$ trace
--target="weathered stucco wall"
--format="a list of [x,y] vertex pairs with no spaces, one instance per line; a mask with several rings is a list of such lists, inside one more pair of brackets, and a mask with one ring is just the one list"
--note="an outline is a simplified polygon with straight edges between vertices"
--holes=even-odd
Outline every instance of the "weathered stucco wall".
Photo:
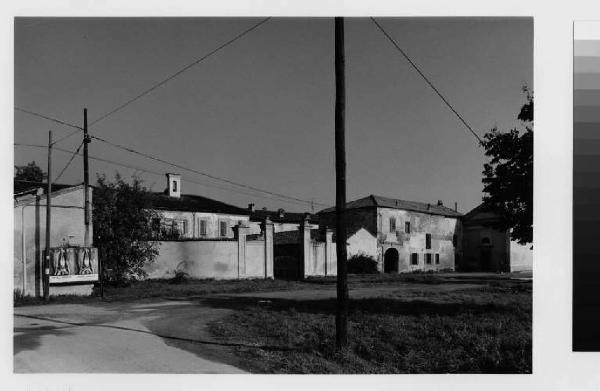
[[[448,269],[455,270],[455,255],[460,249],[453,244],[461,241],[458,233],[460,226],[460,221],[456,218],[388,208],[377,208],[378,241],[379,246],[378,259],[380,270],[383,270],[385,253],[391,246],[399,252],[399,272],[418,270],[444,270]],[[418,265],[413,265],[410,258],[413,253],[418,254]],[[431,248],[426,248],[426,235],[431,234]],[[390,217],[395,219],[396,230],[390,230]],[[405,232],[405,222],[410,222],[410,233]],[[431,264],[426,264],[426,254],[431,254]],[[439,254],[439,264],[436,263],[436,254]]]
[[[233,238],[234,236],[233,227],[237,225],[240,221],[245,222],[249,222],[249,216],[243,215],[234,215],[211,213],[198,212],[176,211],[157,210],[156,212],[164,219],[184,220],[187,222],[188,230],[183,237],[186,238],[222,238],[219,225],[221,220],[227,223],[227,235],[223,238]],[[201,220],[207,221],[207,228],[206,235],[201,235],[200,228]]]
[[[14,207],[14,289],[24,290],[25,295],[38,296],[43,295],[42,276],[43,252],[45,248],[46,224],[46,195],[38,196],[28,196],[20,198]],[[51,201],[52,205],[50,245],[54,247],[68,244],[74,246],[83,246],[85,230],[84,219],[84,192],[82,186],[74,189],[66,189],[53,193]],[[63,286],[51,285],[50,290],[50,295],[65,294],[91,294],[93,284]],[[89,244],[93,245],[93,228],[91,223],[89,229]],[[26,264],[25,279],[23,277],[23,260]],[[92,191],[90,187],[89,194],[91,203]],[[25,250],[23,252],[23,238]]]
[[378,254],[378,244],[376,236],[373,235],[363,228],[361,228],[353,234],[348,237],[347,241],[348,245],[347,247],[347,251],[348,259],[354,255],[365,254],[377,259]]
[[265,277],[265,262],[264,258],[265,250],[264,241],[248,241],[246,245],[245,268],[244,277],[248,278],[252,277],[256,278]]
[[326,272],[325,247],[325,243],[319,242],[311,241],[309,248],[309,252],[308,257],[305,264],[305,276],[324,276]]
[[533,254],[532,245],[528,244],[522,245],[515,241],[510,241],[510,271],[513,272],[528,271],[532,271],[533,267]]
[[193,278],[204,279],[208,278],[221,279],[256,278],[273,278],[273,225],[268,224],[263,237],[257,240],[247,240],[249,228],[243,225],[234,226],[235,239],[205,239],[166,241],[157,242],[159,253],[154,262],[145,266],[144,269],[150,279],[171,278],[178,272],[184,272]]
[[159,254],[153,263],[144,266],[149,278],[166,278],[173,277],[179,271],[187,273],[191,278],[238,278],[238,246],[236,240],[219,241],[215,240],[203,240],[199,241],[192,240],[188,241],[164,241],[158,242]]
[[[462,227],[459,218],[435,215],[390,208],[372,208],[351,209],[347,211],[348,256],[363,253],[374,257],[378,262],[378,269],[383,272],[386,251],[390,248],[394,248],[398,253],[398,272],[407,272],[417,270],[455,270],[456,256],[462,255],[462,245],[461,241]],[[320,215],[322,224],[331,228],[335,228],[335,212]],[[411,264],[410,258],[413,253],[418,254],[418,265]],[[426,234],[431,234],[431,249],[426,248]],[[396,230],[390,230],[389,220],[393,217],[396,223]],[[405,222],[410,222],[410,233],[405,232]],[[431,264],[426,264],[426,254],[431,254]],[[436,253],[439,257],[439,263],[436,263]]]

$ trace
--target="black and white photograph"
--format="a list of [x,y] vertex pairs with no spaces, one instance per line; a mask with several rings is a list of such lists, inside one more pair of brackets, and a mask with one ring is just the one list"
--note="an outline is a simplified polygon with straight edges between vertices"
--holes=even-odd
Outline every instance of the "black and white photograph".
[[533,182],[534,88],[533,84],[533,17],[18,17],[14,18],[13,373],[238,374],[532,374]]

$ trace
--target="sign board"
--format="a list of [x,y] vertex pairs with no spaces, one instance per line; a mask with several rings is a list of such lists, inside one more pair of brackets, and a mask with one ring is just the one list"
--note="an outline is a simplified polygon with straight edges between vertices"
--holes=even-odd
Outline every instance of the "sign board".
[[50,275],[49,279],[51,284],[74,283],[90,283],[98,281],[98,255],[97,248],[89,247],[59,247],[50,249]]

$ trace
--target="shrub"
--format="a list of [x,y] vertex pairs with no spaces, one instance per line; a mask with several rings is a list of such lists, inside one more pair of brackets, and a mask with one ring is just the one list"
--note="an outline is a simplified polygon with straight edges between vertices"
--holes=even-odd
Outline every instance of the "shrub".
[[181,270],[176,270],[174,273],[174,277],[173,277],[167,282],[170,284],[178,284],[187,283],[190,277],[189,274]]
[[355,274],[374,274],[378,272],[377,267],[377,261],[371,256],[366,254],[360,253],[361,254],[356,254],[349,258],[347,262],[347,267],[348,273]]

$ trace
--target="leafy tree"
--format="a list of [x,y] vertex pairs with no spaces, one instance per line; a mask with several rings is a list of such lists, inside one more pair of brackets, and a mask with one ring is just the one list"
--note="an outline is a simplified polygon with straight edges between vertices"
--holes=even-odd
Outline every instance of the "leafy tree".
[[47,178],[47,174],[43,172],[43,170],[33,161],[24,166],[15,166],[16,170],[15,174],[14,179],[21,180],[37,182],[43,182]]
[[500,213],[503,218],[499,228],[512,229],[511,238],[522,244],[532,243],[533,239],[533,114],[534,106],[533,95],[528,88],[524,86],[523,90],[526,95],[526,102],[522,107],[517,117],[521,121],[522,129],[514,128],[507,132],[501,132],[495,127],[484,136],[485,155],[490,158],[489,162],[484,164],[483,176],[484,194],[483,200]]
[[145,278],[146,274],[142,267],[146,264],[153,262],[158,253],[157,243],[153,241],[152,219],[158,217],[156,213],[151,208],[150,194],[138,178],[133,177],[131,185],[125,181],[117,173],[114,182],[109,182],[104,175],[98,176],[93,198],[93,215],[94,245],[98,247],[103,269],[103,279],[119,283]]

